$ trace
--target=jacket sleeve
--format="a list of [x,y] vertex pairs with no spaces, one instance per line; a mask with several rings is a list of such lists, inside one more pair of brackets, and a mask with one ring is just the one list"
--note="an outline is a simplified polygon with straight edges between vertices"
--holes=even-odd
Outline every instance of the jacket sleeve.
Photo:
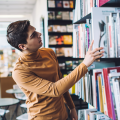
[[53,97],[58,97],[62,95],[70,89],[77,81],[87,73],[87,68],[82,62],[78,67],[73,70],[70,74],[65,77],[61,79],[56,82],[52,82],[48,80],[41,78],[37,76],[33,73],[29,71],[23,70],[14,70],[12,74],[12,76],[15,81],[19,86],[24,88],[28,90],[29,91],[42,95]]
[[[67,105],[69,109],[72,109],[75,108],[75,106],[73,101],[72,99],[71,96],[68,91],[63,94],[65,102]],[[56,57],[56,60],[58,65],[58,74],[59,74],[59,77],[61,79],[63,78],[63,76],[60,70],[59,64],[56,55],[55,55],[55,52],[54,55]],[[54,52],[54,51],[53,51]]]

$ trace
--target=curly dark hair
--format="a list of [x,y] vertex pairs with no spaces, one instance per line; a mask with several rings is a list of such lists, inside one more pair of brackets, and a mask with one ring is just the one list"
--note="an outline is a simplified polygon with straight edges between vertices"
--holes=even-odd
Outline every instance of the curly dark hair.
[[28,20],[24,20],[22,21],[17,21],[10,24],[7,28],[7,40],[10,45],[16,48],[21,51],[23,51],[17,46],[20,44],[27,44],[27,41],[26,40],[28,36],[27,31],[28,33],[28,28],[30,24],[30,21]]

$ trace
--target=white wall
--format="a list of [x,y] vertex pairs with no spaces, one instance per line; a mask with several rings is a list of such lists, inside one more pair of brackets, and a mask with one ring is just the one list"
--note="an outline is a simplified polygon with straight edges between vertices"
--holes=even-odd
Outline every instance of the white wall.
[[48,45],[48,30],[47,29],[48,23],[47,8],[47,0],[37,0],[35,6],[33,10],[31,24],[33,26],[36,28],[36,31],[40,32],[40,18],[43,17],[44,17],[44,23],[45,29],[44,27],[45,31],[45,46],[47,49]]

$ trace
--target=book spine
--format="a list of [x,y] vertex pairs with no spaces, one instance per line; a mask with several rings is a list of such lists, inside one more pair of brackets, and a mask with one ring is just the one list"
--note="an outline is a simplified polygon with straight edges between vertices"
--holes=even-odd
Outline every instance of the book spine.
[[78,28],[79,32],[79,43],[78,41],[79,45],[78,43],[79,49],[79,56],[77,57],[81,58],[81,32],[80,28],[81,29],[79,24]]
[[112,79],[114,89],[114,93],[115,97],[116,105],[117,110],[118,120],[120,119],[120,95],[119,88],[119,84],[118,80],[116,80]]
[[118,56],[116,57],[120,57],[120,31],[119,33],[120,29],[120,13],[117,13],[117,20],[118,26],[117,24],[118,30],[117,28],[118,34],[118,42],[117,40],[118,44],[118,47],[116,48],[118,48],[117,52],[118,50]]
[[110,84],[109,75],[108,77],[108,84],[110,93],[111,105],[112,108],[113,120],[116,120],[114,107],[113,102],[111,89]]
[[108,116],[112,119],[113,119],[112,108],[111,104],[110,93],[109,89],[108,80],[107,76],[108,76],[107,68],[103,68],[103,74],[105,87],[106,96],[107,106],[108,112]]
[[101,75],[98,75],[98,81],[99,93],[100,106],[100,110],[103,114],[104,111],[103,104],[102,91],[101,79]]
[[105,88],[104,84],[103,75],[103,71],[101,76],[102,82],[102,90],[103,100],[104,110],[104,114],[107,115],[108,115],[107,105],[106,100]]
[[97,110],[100,111],[99,100],[99,95],[98,84],[98,80],[96,80],[96,94],[97,106]]

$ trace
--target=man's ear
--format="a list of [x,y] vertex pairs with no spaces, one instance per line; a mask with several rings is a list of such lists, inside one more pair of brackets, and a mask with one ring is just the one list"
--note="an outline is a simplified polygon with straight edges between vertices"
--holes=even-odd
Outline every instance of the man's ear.
[[26,44],[20,44],[18,45],[19,49],[24,50],[26,50],[28,48],[24,45]]

